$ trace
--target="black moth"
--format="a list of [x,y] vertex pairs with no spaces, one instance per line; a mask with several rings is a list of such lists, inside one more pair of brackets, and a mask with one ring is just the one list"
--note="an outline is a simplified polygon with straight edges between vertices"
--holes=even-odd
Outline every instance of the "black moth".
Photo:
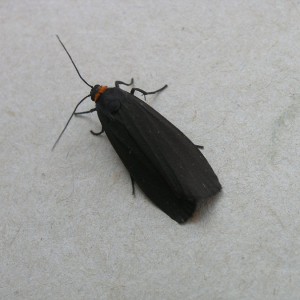
[[[133,193],[135,181],[153,203],[170,217],[179,223],[183,223],[193,216],[198,201],[205,202],[204,200],[216,194],[221,190],[221,186],[213,170],[199,149],[201,147],[194,144],[178,129],[155,110],[134,95],[135,90],[141,92],[144,96],[162,91],[166,86],[154,92],[147,92],[133,87],[130,93],[119,88],[121,84],[128,86],[133,84],[133,78],[129,84],[119,81],[115,81],[115,87],[109,87],[97,85],[91,86],[82,78],[76,66],[66,48],[57,36],[59,41],[67,53],[80,77],[91,89],[90,94],[82,99],[77,105],[66,125],[53,147],[54,148],[65,130],[73,115],[89,113],[96,111],[103,128],[99,133],[90,132],[95,135],[99,135],[105,132],[112,145],[130,174],[132,182]],[[89,96],[97,105],[91,110],[77,113],[76,109]]]

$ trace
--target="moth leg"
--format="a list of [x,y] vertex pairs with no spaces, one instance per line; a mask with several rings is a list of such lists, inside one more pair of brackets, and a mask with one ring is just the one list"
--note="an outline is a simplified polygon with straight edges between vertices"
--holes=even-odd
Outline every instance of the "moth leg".
[[135,190],[134,179],[130,174],[132,186],[132,195],[135,196]]
[[93,108],[93,109],[88,110],[90,111],[76,112],[75,111],[74,115],[78,115],[83,114],[91,113],[97,110],[95,109],[97,108]]
[[100,132],[96,133],[94,131],[90,130],[90,133],[94,135],[94,136],[98,136],[102,134],[104,132],[103,127]]
[[204,149],[204,146],[196,145],[195,146],[199,149]]
[[134,79],[132,77],[130,83],[127,84],[127,83],[120,81],[115,81],[115,85],[118,89],[119,87],[119,85],[122,84],[128,86],[132,85],[134,83]]
[[[151,92],[147,92],[141,89],[137,88],[132,88],[130,93],[133,94],[134,94],[135,91],[137,91],[143,94],[145,98],[146,95],[153,94],[163,91],[166,87],[167,88],[168,85],[166,85],[161,88],[155,91]],[[146,98],[145,99],[146,101]]]

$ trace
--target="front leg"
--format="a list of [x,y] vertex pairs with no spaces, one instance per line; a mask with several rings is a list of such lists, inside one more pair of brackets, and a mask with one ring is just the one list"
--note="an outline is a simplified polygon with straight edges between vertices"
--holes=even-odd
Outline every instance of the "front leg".
[[151,92],[147,92],[141,89],[137,88],[132,88],[130,93],[133,94],[134,94],[135,91],[137,91],[143,94],[146,101],[146,95],[155,94],[162,91],[166,88],[167,88],[167,85],[166,85],[161,88],[155,91]]
[[140,92],[144,95],[148,95],[157,93],[162,91],[166,88],[167,88],[168,85],[166,85],[161,88],[155,91],[151,92],[147,92],[141,89],[137,88],[132,88],[130,93],[133,94],[134,94],[135,91],[139,91]]
[[120,81],[116,81],[115,84],[116,88],[117,87],[118,89],[120,84],[128,86],[132,85],[134,83],[134,79],[132,78],[130,82],[131,83],[127,83]]
[[88,110],[90,111],[76,112],[75,111],[74,115],[79,115],[84,114],[91,113],[97,110],[95,109],[97,108],[93,108],[93,109]]

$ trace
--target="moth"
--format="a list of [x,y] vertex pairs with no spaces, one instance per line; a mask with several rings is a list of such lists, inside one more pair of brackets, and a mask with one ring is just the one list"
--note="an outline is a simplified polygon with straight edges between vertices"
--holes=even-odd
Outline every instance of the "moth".
[[[133,193],[135,183],[156,206],[180,224],[184,223],[193,216],[198,202],[205,203],[206,199],[216,195],[222,188],[220,183],[212,168],[200,150],[202,146],[196,145],[177,128],[164,117],[145,102],[134,95],[137,91],[144,95],[155,94],[165,89],[167,85],[153,92],[147,92],[138,88],[132,88],[130,92],[120,89],[121,85],[129,86],[133,84],[133,79],[128,83],[116,80],[114,88],[101,85],[92,86],[83,79],[65,46],[57,36],[59,41],[71,60],[79,76],[91,89],[90,93],[77,104],[65,127],[52,148],[53,150],[73,117],[75,115],[97,112],[103,130],[97,132],[91,131],[92,134],[97,136],[105,133],[113,147],[130,174]],[[87,111],[77,112],[78,106],[88,97],[95,103],[95,107]]]

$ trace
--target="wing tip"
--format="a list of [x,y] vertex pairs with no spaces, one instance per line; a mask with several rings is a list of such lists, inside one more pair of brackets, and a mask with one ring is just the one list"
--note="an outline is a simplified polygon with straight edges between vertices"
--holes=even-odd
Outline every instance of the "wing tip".
[[[222,191],[222,186],[218,181],[218,184],[212,189],[210,191],[205,197],[200,197],[202,198],[197,201],[193,202],[186,200],[188,202],[193,204],[193,208],[188,211],[181,211],[174,219],[171,215],[170,217],[175,220],[175,221],[181,225],[185,224],[193,219],[197,211],[200,211],[207,203],[220,192]],[[198,203],[199,207],[197,209],[197,205]]]

